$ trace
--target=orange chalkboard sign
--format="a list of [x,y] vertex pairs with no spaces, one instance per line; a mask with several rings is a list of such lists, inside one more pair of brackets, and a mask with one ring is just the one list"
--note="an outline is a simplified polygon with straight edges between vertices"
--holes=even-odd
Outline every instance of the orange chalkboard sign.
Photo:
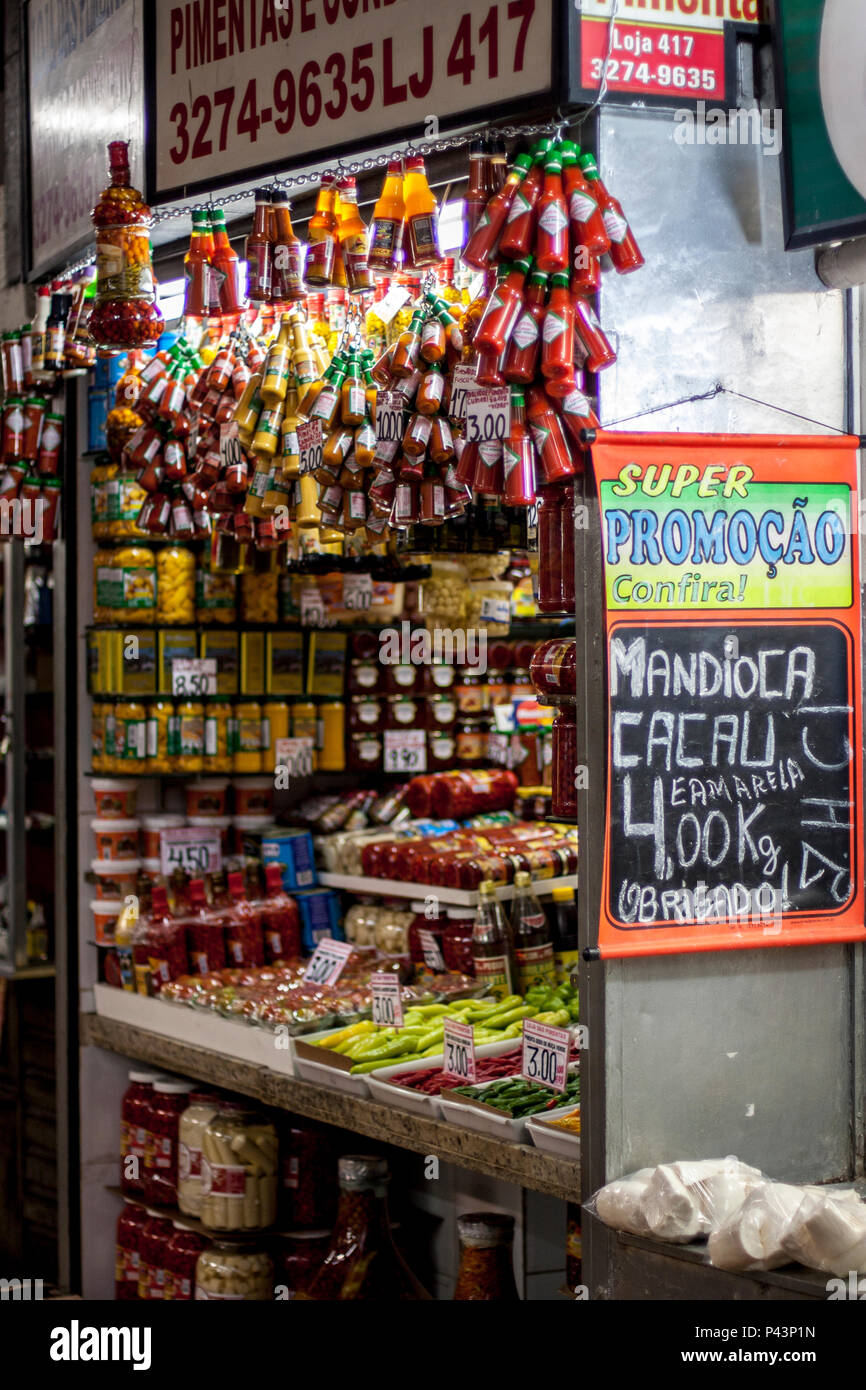
[[861,629],[856,438],[599,434],[592,450],[603,528],[608,716],[605,858],[598,944],[602,957],[804,944],[865,938],[862,832]]

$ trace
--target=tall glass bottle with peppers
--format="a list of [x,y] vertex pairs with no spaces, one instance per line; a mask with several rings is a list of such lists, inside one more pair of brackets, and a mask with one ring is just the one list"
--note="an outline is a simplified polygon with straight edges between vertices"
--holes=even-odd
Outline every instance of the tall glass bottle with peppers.
[[486,1212],[466,1213],[456,1219],[460,1246],[460,1263],[453,1301],[519,1301],[513,1270],[513,1254],[514,1218],[503,1213]]
[[413,1274],[393,1243],[388,1213],[387,1190],[389,1175],[387,1161],[380,1156],[344,1156],[338,1161],[339,1202],[336,1222],[328,1251],[319,1271],[299,1298],[316,1301],[370,1301],[383,1302],[428,1300],[430,1296]]
[[111,183],[102,193],[91,215],[96,234],[97,276],[96,301],[89,320],[89,330],[97,345],[107,349],[125,349],[141,347],[156,342],[163,328],[162,316],[156,304],[149,233],[151,214],[140,193],[131,183],[127,141],[116,141],[109,144],[109,171]]

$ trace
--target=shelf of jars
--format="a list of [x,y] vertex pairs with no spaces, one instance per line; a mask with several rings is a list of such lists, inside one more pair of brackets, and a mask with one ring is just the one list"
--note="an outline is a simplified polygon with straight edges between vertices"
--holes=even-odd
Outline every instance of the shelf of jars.
[[[325,872],[319,872],[319,882],[323,886],[360,895],[373,895],[385,898],[396,897],[422,901],[429,896],[434,896],[447,905],[474,909],[480,901],[479,891],[392,880],[383,880],[362,876]],[[576,877],[571,875],[533,880],[533,890],[537,896],[551,896],[557,888],[575,888]],[[497,884],[497,895],[501,901],[511,901],[515,895],[515,884]]]
[[414,1112],[306,1082],[270,1067],[96,1014],[81,1015],[80,1034],[83,1046],[95,1046],[122,1056],[238,1092],[273,1108],[343,1128],[388,1144],[426,1155],[569,1202],[580,1202],[580,1140],[574,1138],[574,1158],[563,1158],[528,1144],[463,1129],[445,1120],[427,1119]]

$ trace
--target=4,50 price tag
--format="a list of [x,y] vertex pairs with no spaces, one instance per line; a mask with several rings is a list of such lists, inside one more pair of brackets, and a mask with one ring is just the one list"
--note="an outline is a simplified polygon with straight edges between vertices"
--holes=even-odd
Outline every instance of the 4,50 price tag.
[[524,1079],[544,1085],[561,1092],[566,1089],[568,1061],[571,1043],[571,1037],[568,1030],[538,1023],[531,1019],[525,1019],[523,1029],[522,1067],[521,1074]]
[[351,942],[339,942],[331,938],[324,938],[317,945],[309,961],[304,974],[304,979],[310,983],[323,986],[335,984],[353,950]]
[[375,1024],[401,1029],[404,1022],[400,982],[395,974],[388,972],[374,972],[370,978],[372,998],[372,1019]]
[[168,878],[177,868],[194,877],[209,873],[217,873],[223,868],[220,831],[183,827],[176,829],[165,830],[160,833],[161,874]]
[[215,695],[217,691],[217,658],[191,659],[177,658],[172,661],[172,696],[202,696]]
[[297,432],[299,455],[299,472],[300,476],[311,474],[322,466],[323,444],[322,424],[320,420],[300,422]]
[[466,438],[469,443],[481,443],[504,440],[510,432],[510,393],[507,387],[476,387],[466,393]]
[[444,1021],[444,1060],[443,1071],[448,1075],[472,1084],[476,1082],[476,1063],[472,1025],[447,1018]]

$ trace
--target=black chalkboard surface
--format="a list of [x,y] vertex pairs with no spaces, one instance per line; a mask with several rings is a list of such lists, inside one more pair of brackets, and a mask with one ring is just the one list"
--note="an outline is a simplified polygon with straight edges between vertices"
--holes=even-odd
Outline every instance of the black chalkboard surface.
[[832,915],[841,912],[853,896],[858,877],[858,847],[851,827],[857,824],[855,758],[860,756],[859,710],[853,709],[853,645],[849,632],[833,623],[779,623],[775,625],[616,625],[610,635],[610,780],[608,852],[609,916],[623,928],[699,921],[754,925],[771,932],[783,913]]

